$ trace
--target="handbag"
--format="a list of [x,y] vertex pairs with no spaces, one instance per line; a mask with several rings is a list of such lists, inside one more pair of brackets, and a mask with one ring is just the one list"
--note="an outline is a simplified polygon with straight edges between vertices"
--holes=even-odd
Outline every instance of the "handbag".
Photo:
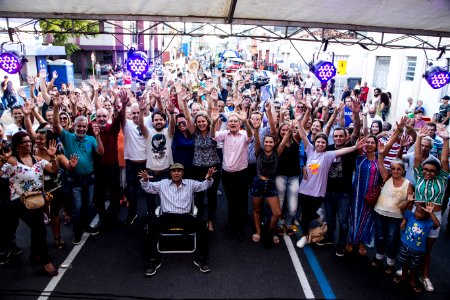
[[390,175],[388,178],[371,190],[369,190],[367,191],[364,199],[367,206],[368,205],[370,207],[374,207],[376,204],[381,193],[381,191],[384,186],[384,185],[386,182],[390,177]]
[[37,209],[42,208],[45,204],[45,199],[42,191],[34,191],[30,192],[26,192],[21,195],[20,199],[27,209]]

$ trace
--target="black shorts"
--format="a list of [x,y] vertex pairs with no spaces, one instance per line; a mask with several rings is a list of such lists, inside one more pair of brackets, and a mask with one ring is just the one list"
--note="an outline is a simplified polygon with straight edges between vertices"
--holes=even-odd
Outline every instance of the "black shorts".
[[402,264],[407,264],[413,269],[419,269],[422,265],[423,264],[424,252],[422,252],[412,249],[402,242],[401,245],[400,249],[397,256],[398,261]]
[[278,195],[274,180],[273,179],[265,180],[262,179],[257,176],[256,176],[253,181],[252,185],[251,186],[251,192],[250,192],[252,197],[273,197]]

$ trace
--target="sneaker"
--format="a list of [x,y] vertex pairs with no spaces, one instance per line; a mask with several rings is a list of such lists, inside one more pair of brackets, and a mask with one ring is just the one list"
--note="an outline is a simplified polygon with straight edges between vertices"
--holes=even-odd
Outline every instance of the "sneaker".
[[316,245],[320,246],[333,245],[334,243],[335,242],[328,237],[327,237],[325,238],[320,241],[316,242]]
[[303,236],[296,244],[296,245],[298,248],[302,248],[306,245],[307,241],[307,236]]
[[0,253],[0,265],[3,265],[8,263],[9,261],[10,256],[10,252],[6,252],[4,253]]
[[145,273],[146,278],[147,277],[150,277],[156,274],[157,269],[161,266],[161,264],[160,260],[158,260],[152,259],[154,260],[150,260],[148,267]]
[[193,260],[194,265],[196,265],[199,269],[201,272],[206,273],[210,272],[211,269],[210,268],[204,260],[196,259]]
[[434,288],[429,278],[427,277],[419,277],[420,282],[422,283],[425,289],[426,290],[430,292],[433,292],[434,290]]
[[10,245],[10,249],[11,255],[18,255],[22,253],[24,251],[21,248],[16,245],[15,241],[13,241]]
[[400,277],[402,276],[402,269],[400,269],[396,271],[396,275]]
[[85,232],[89,234],[94,236],[98,234],[100,233],[98,232],[100,232],[98,228],[89,226],[85,228],[84,231]]
[[219,190],[217,190],[217,194],[218,196],[222,195],[222,192]]
[[342,247],[337,247],[336,249],[336,253],[335,253],[337,257],[343,257],[344,255],[344,248]]
[[81,242],[81,235],[77,236],[79,235],[74,235],[72,242],[74,245],[79,245]]
[[125,222],[126,225],[132,225],[137,217],[137,214],[133,214],[135,215],[128,215]]

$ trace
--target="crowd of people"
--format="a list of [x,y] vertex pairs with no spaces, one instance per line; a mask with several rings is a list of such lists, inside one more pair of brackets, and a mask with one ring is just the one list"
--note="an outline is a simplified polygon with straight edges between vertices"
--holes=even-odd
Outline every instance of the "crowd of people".
[[[428,292],[434,289],[429,277],[432,248],[439,234],[442,215],[447,205],[449,135],[445,128],[450,118],[449,96],[445,96],[438,116],[431,122],[424,122],[422,103],[410,103],[405,115],[393,126],[386,122],[392,96],[375,87],[372,98],[366,82],[351,89],[346,84],[341,99],[336,99],[334,81],[318,87],[311,76],[281,72],[265,86],[256,85],[250,73],[238,72],[230,80],[220,69],[210,73],[175,69],[165,72],[161,82],[156,74],[147,82],[134,82],[126,70],[120,82],[112,70],[104,83],[93,77],[78,88],[64,84],[59,88],[54,85],[57,74],[48,75],[45,70],[27,78],[31,93],[23,105],[10,107],[13,123],[6,127],[0,124],[1,154],[0,265],[21,252],[14,239],[20,217],[31,229],[31,262],[41,264],[50,276],[59,273],[49,257],[46,239],[46,223],[50,223],[57,249],[65,248],[60,229],[62,222],[73,226],[73,244],[80,244],[83,232],[95,234],[121,224],[132,225],[138,217],[144,218],[148,234],[149,266],[145,274],[152,277],[161,265],[156,249],[156,232],[167,223],[187,224],[198,233],[198,247],[193,262],[203,272],[207,272],[208,236],[216,230],[217,201],[221,182],[227,201],[227,229],[237,240],[244,241],[248,230],[250,193],[253,224],[252,241],[273,245],[280,243],[280,234],[301,236],[296,246],[301,248],[311,241],[310,232],[324,221],[328,228],[316,242],[319,246],[334,245],[337,257],[352,254],[367,256],[366,246],[374,244],[376,253],[370,263],[375,267],[382,267],[386,256],[385,273],[394,274],[397,261],[403,267],[394,281],[400,283],[407,280],[413,290],[419,292],[418,278]],[[28,193],[42,191],[54,198],[40,209],[27,209],[25,203]],[[99,215],[100,225],[94,228],[89,225],[95,213]],[[122,203],[127,209],[127,219],[119,220]],[[156,218],[154,211],[159,204],[163,210],[163,218]],[[192,203],[199,209],[194,221],[190,216]],[[146,216],[137,216],[141,205],[145,206]]]

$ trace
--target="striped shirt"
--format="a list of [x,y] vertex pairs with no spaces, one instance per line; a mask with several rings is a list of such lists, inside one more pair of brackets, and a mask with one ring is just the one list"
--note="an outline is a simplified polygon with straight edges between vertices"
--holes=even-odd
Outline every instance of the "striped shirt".
[[169,179],[165,179],[157,182],[141,181],[141,186],[145,192],[153,194],[159,194],[161,201],[161,208],[163,213],[184,214],[190,213],[192,209],[193,197],[193,193],[203,191],[212,186],[213,182],[212,177],[211,180],[205,180],[201,182],[188,179],[182,179],[181,185],[177,187],[178,186]]
[[415,197],[417,202],[431,202],[436,205],[442,205],[447,184],[448,180],[448,173],[441,168],[434,178],[430,180],[426,180],[422,174],[423,170],[422,165],[414,169],[414,173],[416,181],[415,192]]

